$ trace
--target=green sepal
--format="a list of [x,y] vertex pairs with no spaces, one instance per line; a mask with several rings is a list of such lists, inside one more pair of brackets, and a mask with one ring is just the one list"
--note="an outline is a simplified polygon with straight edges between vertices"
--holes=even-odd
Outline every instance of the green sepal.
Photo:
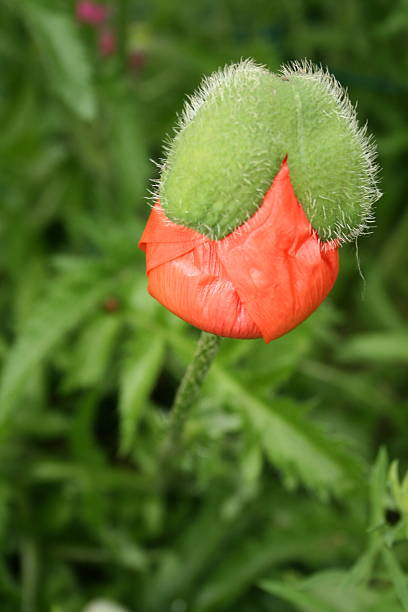
[[355,111],[344,91],[331,75],[307,62],[285,67],[276,75],[247,59],[223,70],[204,80],[198,92],[186,104],[176,136],[169,144],[160,182],[158,195],[168,217],[176,223],[192,228],[214,239],[221,239],[237,228],[256,212],[286,155],[295,192],[320,240],[351,240],[365,230],[372,216],[372,204],[380,195],[376,187],[375,148],[365,129],[358,127]]

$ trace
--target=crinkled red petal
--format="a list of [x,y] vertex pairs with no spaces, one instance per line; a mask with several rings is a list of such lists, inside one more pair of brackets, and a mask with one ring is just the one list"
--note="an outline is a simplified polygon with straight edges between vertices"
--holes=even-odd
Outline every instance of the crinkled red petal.
[[263,337],[266,342],[278,337],[294,328],[314,311],[325,298],[333,286],[338,273],[338,249],[336,244],[323,248],[294,193],[285,159],[258,211],[246,222],[222,240],[214,241],[196,231],[171,223],[158,202],[153,209],[139,244],[146,253],[149,292],[172,312],[198,328],[218,335],[239,338]]

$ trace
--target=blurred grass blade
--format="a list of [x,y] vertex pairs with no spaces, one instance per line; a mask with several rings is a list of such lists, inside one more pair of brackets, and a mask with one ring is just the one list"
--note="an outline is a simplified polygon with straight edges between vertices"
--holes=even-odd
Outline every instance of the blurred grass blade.
[[362,376],[358,373],[352,373],[346,370],[340,369],[326,363],[319,362],[307,359],[300,365],[300,371],[320,385],[324,384],[330,386],[330,391],[341,395],[360,407],[365,408],[371,411],[376,410],[377,412],[390,410],[390,399],[387,394],[387,390],[374,386],[372,382],[369,378]]
[[54,90],[69,107],[72,111],[85,120],[93,120],[96,114],[96,99],[94,90],[91,80],[91,66],[80,38],[78,26],[74,22],[71,15],[26,0],[20,3],[20,11],[38,47],[48,77]]
[[377,363],[404,363],[408,362],[408,329],[406,328],[397,332],[377,333],[369,333],[355,336],[341,347],[338,352],[340,359],[352,362],[362,362],[366,364]]
[[120,453],[127,453],[131,450],[139,418],[147,398],[157,378],[163,362],[165,343],[160,335],[152,337],[150,333],[141,335],[131,341],[127,357],[124,362],[120,382],[120,396],[119,401],[120,423]]
[[372,318],[377,326],[387,329],[397,329],[402,327],[404,322],[403,316],[399,311],[395,302],[382,277],[382,271],[376,268],[367,280],[367,292],[365,301],[360,306],[362,311],[368,319]]
[[387,490],[388,460],[387,453],[385,448],[381,448],[376,459],[376,461],[372,469],[370,483],[370,499],[371,521],[370,528],[375,529],[380,525],[384,523],[384,514]]
[[0,385],[0,426],[4,423],[18,400],[24,388],[24,381],[30,374],[34,367],[40,363],[60,340],[93,310],[108,292],[112,285],[112,280],[108,280],[99,274],[89,275],[89,270],[85,276],[76,274],[64,276],[54,281],[48,294],[38,304],[27,321],[14,346],[9,352],[5,365]]
[[408,612],[408,587],[407,578],[404,574],[392,550],[384,546],[383,551],[383,556],[390,578],[394,585],[398,597],[404,611]]
[[135,211],[140,204],[145,208],[146,185],[151,169],[147,160],[149,156],[140,120],[140,112],[134,102],[130,103],[129,96],[110,94],[110,103],[106,110],[107,117],[109,121],[112,163],[116,180],[116,186],[122,205],[123,210]]

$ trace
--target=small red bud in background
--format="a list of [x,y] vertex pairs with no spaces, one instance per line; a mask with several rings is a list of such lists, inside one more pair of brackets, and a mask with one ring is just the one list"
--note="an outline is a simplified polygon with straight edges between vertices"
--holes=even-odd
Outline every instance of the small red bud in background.
[[102,56],[106,57],[111,55],[116,52],[117,45],[117,41],[115,33],[110,29],[106,28],[100,31],[99,38],[99,50]]
[[104,301],[103,306],[104,311],[105,311],[109,313],[113,313],[119,310],[120,308],[120,304],[119,300],[115,297],[114,296],[110,296]]
[[105,22],[109,12],[107,7],[101,4],[95,3],[89,0],[84,0],[77,3],[76,8],[76,18],[81,22],[93,25],[99,25]]

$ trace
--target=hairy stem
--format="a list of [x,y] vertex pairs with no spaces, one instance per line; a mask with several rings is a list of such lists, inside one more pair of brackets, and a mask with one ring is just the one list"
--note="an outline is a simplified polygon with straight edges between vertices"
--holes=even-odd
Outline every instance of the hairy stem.
[[214,359],[218,351],[220,341],[220,337],[206,332],[202,332],[197,345],[196,351],[190,364],[187,369],[178,389],[172,406],[169,438],[165,453],[167,457],[175,452],[180,443],[184,427],[188,417],[190,409],[198,397],[203,382]]

